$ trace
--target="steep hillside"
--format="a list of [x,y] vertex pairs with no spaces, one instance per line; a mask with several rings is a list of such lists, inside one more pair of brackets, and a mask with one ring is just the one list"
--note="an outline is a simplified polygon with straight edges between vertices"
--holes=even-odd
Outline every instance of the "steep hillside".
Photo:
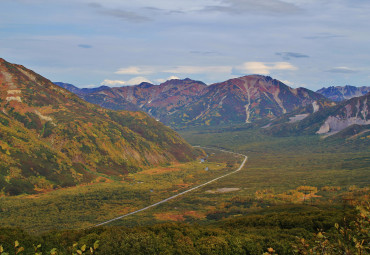
[[358,87],[347,85],[345,86],[333,86],[326,88],[325,87],[317,91],[317,93],[319,93],[326,97],[326,98],[330,99],[334,101],[342,101],[350,99],[354,97],[358,97],[366,94],[370,92],[370,87],[362,86],[364,87]]
[[316,133],[319,134],[332,134],[336,133],[353,125],[370,125],[370,92],[364,96],[351,99],[342,103],[338,109],[334,113],[329,115]]
[[55,188],[69,186],[98,179],[115,178],[121,179],[129,172],[137,171],[146,166],[168,163],[172,161],[185,161],[194,158],[194,150],[179,135],[156,120],[141,112],[114,111],[101,108],[86,102],[66,90],[59,87],[32,71],[22,66],[9,63],[0,58],[0,193],[15,195],[24,192],[30,193]]
[[[338,104],[328,99],[321,99],[316,101],[312,103],[302,107],[300,107],[275,119],[269,120],[266,125],[266,121],[265,119],[262,123],[262,129],[265,129],[271,127],[271,126],[286,125],[296,124],[314,114],[318,112],[322,112],[326,110],[328,108],[330,108],[337,105]],[[261,123],[257,123],[255,124],[259,124]]]
[[204,83],[188,79],[182,80],[170,80],[158,86],[146,83],[135,86],[105,89],[97,92],[80,95],[84,100],[112,109],[142,110],[147,112],[164,123],[176,127],[191,125],[216,125],[230,123],[249,123],[264,118],[272,119],[303,106],[311,104],[318,100],[323,99],[323,96],[304,88],[293,89],[280,82],[269,77],[258,75],[250,75],[207,86]]
[[325,107],[318,111],[311,114],[307,114],[301,120],[293,121],[286,119],[290,116],[285,116],[266,127],[265,126],[266,132],[278,135],[282,135],[286,136],[294,134],[298,135],[305,134],[321,134],[327,136],[337,134],[336,137],[348,137],[356,134],[368,132],[370,127],[370,93],[360,97],[356,97],[345,101],[338,104],[334,104],[329,107]]

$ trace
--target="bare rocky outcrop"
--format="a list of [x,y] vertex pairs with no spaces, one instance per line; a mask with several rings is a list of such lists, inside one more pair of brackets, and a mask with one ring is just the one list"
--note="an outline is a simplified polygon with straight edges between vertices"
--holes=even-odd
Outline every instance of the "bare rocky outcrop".
[[370,124],[370,120],[365,120],[357,117],[353,117],[344,119],[342,119],[337,116],[330,116],[320,128],[316,133],[319,134],[326,134],[330,133],[333,134],[342,130],[352,125],[366,125]]
[[316,133],[319,134],[328,134],[330,135],[338,132],[350,126],[355,125],[369,125],[370,123],[369,107],[368,98],[370,95],[368,95],[357,98],[351,100],[337,111],[335,115],[332,115],[327,118],[324,123]]

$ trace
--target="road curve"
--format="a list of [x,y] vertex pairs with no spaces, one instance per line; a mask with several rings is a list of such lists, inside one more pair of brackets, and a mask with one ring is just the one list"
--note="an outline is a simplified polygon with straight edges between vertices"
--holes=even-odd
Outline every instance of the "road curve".
[[244,166],[247,160],[247,156],[242,154],[229,151],[221,149],[211,148],[199,146],[193,146],[196,147],[222,151],[224,152],[233,154],[243,156],[244,158],[243,162],[240,164],[239,168],[234,171],[221,176],[199,185],[187,190],[160,201],[138,210],[125,214],[107,221],[91,226],[90,228],[95,227],[101,226],[109,223],[123,218],[146,210],[173,199],[183,195],[187,193],[200,188],[211,183],[228,176],[237,172],[241,170]]

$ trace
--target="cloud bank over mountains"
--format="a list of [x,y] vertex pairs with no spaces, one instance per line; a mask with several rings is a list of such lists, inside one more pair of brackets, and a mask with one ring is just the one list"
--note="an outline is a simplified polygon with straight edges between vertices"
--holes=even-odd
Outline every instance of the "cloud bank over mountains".
[[225,80],[237,75],[245,75],[254,73],[267,74],[275,78],[289,81],[296,86],[304,86],[314,89],[327,85],[341,85],[350,84],[359,86],[369,84],[370,59],[364,56],[364,52],[370,52],[370,35],[368,28],[370,21],[370,2],[361,0],[331,0],[327,1],[311,0],[201,0],[197,1],[179,0],[140,0],[131,2],[115,0],[96,1],[86,0],[56,0],[52,1],[30,0],[3,0],[0,12],[2,18],[0,33],[2,40],[0,47],[3,57],[17,63],[23,63],[38,72],[54,80],[69,82],[82,87],[92,84],[105,84],[110,81],[117,85],[122,81],[127,85],[131,79],[154,81],[163,80],[171,76],[201,80],[209,84],[221,80]]

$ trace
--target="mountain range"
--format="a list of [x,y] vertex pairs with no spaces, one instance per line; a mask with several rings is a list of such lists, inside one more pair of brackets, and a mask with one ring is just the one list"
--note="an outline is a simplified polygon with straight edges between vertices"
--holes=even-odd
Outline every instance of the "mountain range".
[[47,79],[20,65],[12,64],[0,58],[0,194],[16,195],[24,192],[29,193],[95,181],[105,181],[110,178],[123,179],[127,173],[134,172],[146,167],[178,161],[187,161],[196,158],[194,149],[172,130],[143,112],[116,111],[105,109],[87,102],[81,99],[72,93],[54,84]]
[[[72,85],[59,85],[73,91],[85,100],[107,108],[116,109],[138,110],[145,111],[165,124],[175,127],[220,125],[225,124],[256,123],[261,122],[264,132],[280,135],[322,134],[326,136],[332,135],[344,130],[349,134],[361,130],[365,132],[370,119],[368,115],[369,103],[367,91],[370,91],[370,87],[362,87],[358,88],[352,86],[323,88],[315,92],[305,88],[292,88],[279,81],[267,76],[257,75],[250,75],[207,86],[202,82],[189,79],[179,80],[170,80],[157,86],[146,82],[138,85],[115,88],[111,88],[104,86],[93,89],[80,89]],[[353,126],[353,130],[349,131],[350,126]]]
[[363,86],[361,87],[357,87],[349,85],[345,85],[347,86],[331,86],[327,88],[325,87],[317,91],[316,92],[321,94],[327,98],[332,100],[335,101],[342,101],[350,99],[354,97],[357,97],[362,96],[370,92],[370,87]]
[[116,88],[108,88],[100,87],[95,91],[87,91],[57,83],[70,91],[78,90],[76,94],[87,101],[110,109],[141,110],[146,112],[167,125],[174,127],[212,125],[217,125],[239,123],[248,123],[265,118],[273,119],[300,107],[306,106],[320,100],[326,99],[322,95],[304,88],[292,88],[279,81],[267,76],[257,75],[250,75],[207,86],[202,82],[189,79],[179,80],[170,80],[159,85],[144,83],[134,86],[127,86]]
[[[340,135],[350,136],[369,134],[370,124],[370,93],[340,102],[335,102],[325,97],[335,90],[317,93],[305,88],[292,88],[277,80],[267,76],[257,75],[245,76],[210,85],[190,79],[167,81],[159,85],[144,83],[134,86],[112,88],[105,86],[81,89],[66,83],[54,83],[30,70],[20,65],[11,64],[0,58],[0,194],[9,194],[32,193],[45,190],[112,178],[124,179],[127,173],[134,172],[146,167],[177,161],[185,161],[194,159],[197,153],[179,135],[164,124],[174,127],[199,126],[211,126],[250,123],[268,133],[275,135],[299,135],[303,134]],[[366,92],[363,88],[349,93],[347,87],[346,93],[342,93],[343,97],[348,97]]]

